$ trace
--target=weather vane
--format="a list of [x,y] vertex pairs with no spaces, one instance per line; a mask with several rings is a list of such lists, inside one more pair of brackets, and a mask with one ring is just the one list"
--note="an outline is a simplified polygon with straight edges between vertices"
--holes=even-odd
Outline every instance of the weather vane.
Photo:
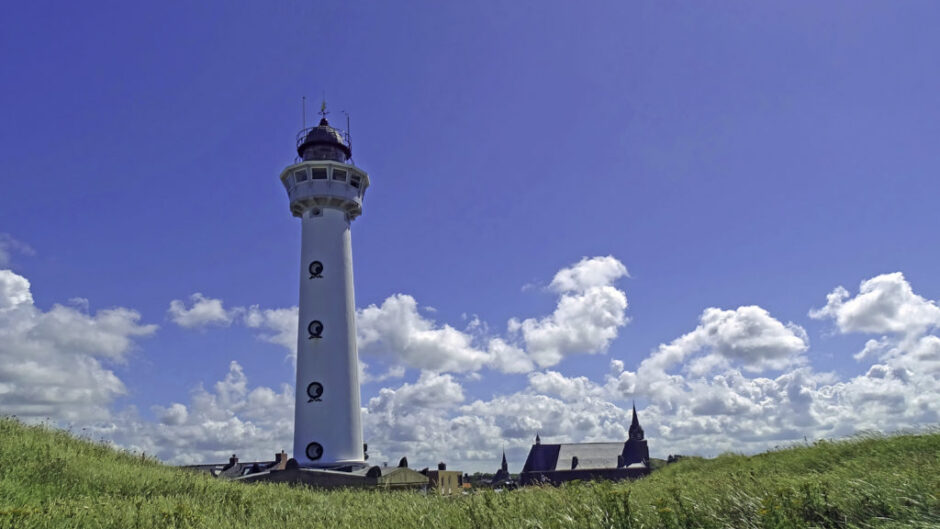
[[326,119],[326,115],[330,113],[325,109],[327,108],[326,104],[325,97],[324,97],[321,104],[321,109],[318,113],[320,114],[323,119]]

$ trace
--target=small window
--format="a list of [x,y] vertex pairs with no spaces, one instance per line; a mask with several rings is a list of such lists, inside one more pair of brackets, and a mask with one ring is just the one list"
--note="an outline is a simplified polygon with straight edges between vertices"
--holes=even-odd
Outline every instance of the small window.
[[300,182],[304,181],[307,179],[307,175],[306,170],[298,170],[294,172],[295,181],[299,183]]
[[350,179],[350,183],[353,187],[358,188],[360,187],[361,183],[361,177],[360,177],[356,175],[352,175]]
[[312,180],[318,180],[327,179],[327,168],[312,168]]
[[340,170],[334,169],[333,172],[333,180],[338,180],[346,182],[347,174],[345,170]]

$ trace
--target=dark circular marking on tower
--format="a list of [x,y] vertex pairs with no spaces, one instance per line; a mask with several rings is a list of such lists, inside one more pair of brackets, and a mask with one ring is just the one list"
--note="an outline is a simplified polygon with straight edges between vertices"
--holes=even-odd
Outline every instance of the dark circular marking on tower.
[[306,455],[308,459],[315,461],[321,458],[323,454],[323,449],[322,445],[316,442],[313,442],[308,444],[305,450]]
[[312,261],[308,267],[308,271],[310,275],[309,277],[310,279],[317,278],[322,278],[323,264],[319,261]]
[[321,338],[324,326],[319,320],[312,320],[308,325],[307,329],[309,334],[308,339]]
[[324,389],[323,385],[318,382],[311,382],[307,387],[306,391],[309,398],[308,402],[317,402],[321,401],[321,397],[323,393]]

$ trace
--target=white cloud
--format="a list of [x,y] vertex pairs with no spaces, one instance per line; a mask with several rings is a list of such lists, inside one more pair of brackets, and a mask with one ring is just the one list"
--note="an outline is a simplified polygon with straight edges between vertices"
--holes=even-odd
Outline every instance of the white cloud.
[[530,318],[520,321],[511,319],[508,326],[511,333],[519,333],[531,358],[542,368],[558,364],[567,356],[580,353],[592,354],[605,352],[611,341],[617,337],[619,328],[626,324],[627,299],[623,292],[611,286],[594,286],[580,293],[566,293],[561,296],[553,313],[543,318]]
[[369,364],[368,364],[360,359],[358,363],[359,364],[358,379],[360,384],[380,382],[391,379],[399,379],[405,376],[406,370],[403,366],[397,365],[390,366],[385,372],[380,375],[374,375],[369,372]]
[[188,411],[185,405],[178,403],[173,403],[171,406],[165,409],[158,407],[154,410],[159,415],[161,424],[173,426],[177,426],[185,423],[188,418]]
[[298,324],[298,307],[294,307],[275,309],[260,309],[257,305],[253,305],[243,312],[243,323],[250,328],[261,329],[266,332],[261,337],[267,341],[283,347],[288,350],[291,358],[296,357]]
[[419,314],[417,300],[403,293],[390,296],[380,305],[371,305],[359,311],[357,317],[358,341],[361,353],[375,356],[413,368],[441,372],[459,372],[476,371],[485,366],[507,373],[523,373],[531,371],[537,363],[541,367],[554,366],[571,354],[591,354],[604,352],[626,322],[627,299],[623,292],[611,285],[628,273],[621,261],[609,256],[584,259],[558,272],[549,287],[559,294],[558,304],[552,314],[542,318],[512,319],[508,322],[509,333],[506,337],[490,336],[488,326],[476,316],[463,316],[467,323],[465,330],[459,330],[447,324],[440,324]]
[[430,461],[447,457],[446,447],[456,433],[448,427],[447,411],[464,401],[463,387],[450,375],[423,371],[415,383],[405,383],[397,388],[385,388],[380,390],[377,395],[369,400],[363,412],[364,438],[370,445],[370,456],[377,460],[393,461],[406,455],[414,462],[419,454],[423,460]]
[[457,372],[478,370],[490,360],[488,353],[473,346],[473,337],[446,324],[439,326],[432,320],[425,318],[418,313],[417,303],[412,296],[397,294],[386,299],[381,306],[371,305],[359,311],[357,317],[358,345],[362,353],[382,357],[394,362],[400,362],[411,368]]
[[911,286],[899,271],[874,277],[861,282],[858,295],[852,299],[848,290],[840,286],[833,290],[827,297],[827,303],[823,308],[810,311],[809,316],[816,319],[833,318],[842,333],[858,332],[867,333],[920,334],[940,325],[940,309],[936,302],[926,299],[914,293]]
[[611,285],[622,277],[629,277],[626,267],[618,260],[612,256],[589,258],[585,257],[577,263],[569,267],[564,268],[557,272],[549,286],[553,290],[560,293],[569,292],[584,292],[594,287],[599,287]]
[[0,270],[0,310],[7,311],[13,310],[22,307],[32,306],[33,300],[30,290],[30,283],[26,278],[18,275],[9,270]]
[[493,338],[489,340],[487,350],[490,356],[489,365],[499,371],[506,373],[526,373],[534,370],[534,364],[527,354],[524,350],[507,342],[501,338]]
[[173,322],[183,327],[192,329],[213,326],[229,326],[234,323],[239,323],[248,328],[261,331],[259,336],[263,340],[281,346],[287,350],[291,359],[296,358],[298,318],[298,307],[263,309],[258,306],[225,308],[223,300],[214,298],[208,298],[197,292],[190,296],[191,306],[187,307],[186,303],[181,300],[172,300],[167,313]]
[[212,386],[212,391],[200,386],[191,393],[189,405],[174,403],[165,408],[156,406],[152,409],[159,422],[152,422],[140,417],[131,409],[115,416],[111,420],[95,423],[89,428],[94,434],[107,436],[123,448],[153,455],[173,464],[192,464],[225,462],[233,452],[243,461],[261,460],[270,461],[278,450],[292,451],[294,391],[290,385],[284,384],[277,390],[263,386],[250,388],[242,366],[233,360],[226,376]]
[[111,413],[110,406],[116,397],[126,392],[124,384],[104,363],[122,362],[135,346],[135,339],[152,335],[157,326],[140,324],[140,314],[126,307],[101,310],[92,315],[77,309],[56,304],[49,310],[44,312],[34,305],[29,280],[9,270],[0,270],[0,411],[25,418],[50,418],[63,421],[77,421],[107,418]]
[[224,307],[221,299],[207,298],[198,292],[191,295],[190,300],[192,304],[188,309],[182,300],[172,300],[168,310],[168,315],[174,323],[186,328],[196,328],[214,325],[229,326],[232,322],[238,311],[227,311]]
[[18,253],[26,255],[34,255],[35,253],[33,249],[28,245],[15,239],[7,233],[0,233],[0,267],[5,267],[10,266],[13,254]]
[[579,398],[589,396],[602,398],[607,396],[607,391],[603,388],[584,376],[574,377],[567,377],[556,371],[533,372],[528,376],[529,388],[537,394],[548,395],[555,395],[567,401],[575,400]]
[[607,385],[617,389],[623,396],[643,395],[667,409],[674,410],[681,406],[690,404],[686,390],[689,380],[704,379],[711,374],[724,372],[780,370],[808,362],[803,353],[808,349],[808,339],[804,329],[792,323],[784,324],[774,318],[765,310],[757,306],[744,306],[733,310],[709,308],[702,312],[699,324],[694,330],[666,344],[662,344],[648,357],[641,362],[636,372],[624,371],[610,375]]
[[808,338],[804,329],[792,323],[784,324],[774,318],[765,310],[757,306],[744,306],[732,311],[713,308],[706,309],[701,317],[701,325],[694,331],[700,334],[699,340],[717,354],[732,361],[740,362],[746,369],[758,371],[768,368],[779,368],[790,364],[796,356],[808,349]]

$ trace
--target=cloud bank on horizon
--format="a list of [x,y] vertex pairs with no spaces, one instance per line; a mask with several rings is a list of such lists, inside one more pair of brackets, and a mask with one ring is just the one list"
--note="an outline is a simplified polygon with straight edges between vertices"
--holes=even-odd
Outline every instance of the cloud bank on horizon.
[[[550,441],[596,441],[626,438],[631,400],[640,399],[643,424],[656,452],[714,454],[726,451],[756,452],[788,441],[840,437],[866,430],[890,431],[936,425],[940,419],[940,338],[934,333],[940,324],[938,303],[918,295],[900,272],[879,275],[861,282],[857,294],[839,285],[828,294],[825,305],[808,310],[808,318],[831,322],[836,333],[872,336],[853,360],[868,367],[864,374],[845,379],[813,369],[809,335],[798,323],[780,321],[762,307],[704,308],[694,329],[654,349],[633,369],[614,357],[602,381],[550,370],[573,356],[604,354],[629,320],[627,295],[617,283],[629,275],[623,263],[612,256],[585,258],[557,272],[546,289],[558,297],[551,314],[508,319],[502,332],[494,332],[478,318],[472,318],[461,328],[435,321],[413,296],[400,293],[357,311],[362,380],[377,382],[402,379],[410,370],[417,378],[392,384],[362,401],[365,433],[373,460],[391,460],[407,453],[428,461],[445,460],[466,467],[489,467],[500,449],[522,454],[536,431]],[[221,460],[234,451],[246,458],[269,458],[273,450],[292,445],[294,387],[251,386],[241,364],[231,359],[227,376],[210,387],[196,387],[186,401],[152,407],[156,420],[145,420],[131,407],[116,410],[114,402],[127,388],[108,365],[134,361],[127,356],[159,327],[141,322],[139,312],[120,307],[90,313],[81,299],[43,311],[34,304],[28,279],[10,270],[0,270],[0,413],[72,423],[128,449],[147,452],[175,464]],[[195,292],[188,301],[171,300],[166,317],[184,329],[221,328],[239,325],[255,330],[260,338],[283,347],[289,356],[296,354],[296,308],[226,307],[224,301]],[[526,378],[522,390],[469,401],[463,384],[491,372]],[[370,373],[370,362],[385,366],[382,374]]]

